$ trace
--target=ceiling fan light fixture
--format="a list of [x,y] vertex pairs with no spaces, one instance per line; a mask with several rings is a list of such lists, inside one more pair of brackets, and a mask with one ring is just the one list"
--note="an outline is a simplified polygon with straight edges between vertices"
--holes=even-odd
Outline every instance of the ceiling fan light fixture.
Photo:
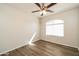
[[43,9],[43,14],[46,15],[46,11],[44,10]]
[[43,14],[46,15],[46,11],[44,10],[43,10],[39,12],[41,13],[39,14]]
[[52,13],[54,11],[47,9],[49,8],[56,4],[57,3],[51,3],[48,5],[46,7],[44,3],[40,4],[41,3],[35,3],[35,5],[37,5],[40,9],[41,10],[32,11],[32,13],[39,12],[40,12],[41,16],[46,15],[46,12],[48,12]]

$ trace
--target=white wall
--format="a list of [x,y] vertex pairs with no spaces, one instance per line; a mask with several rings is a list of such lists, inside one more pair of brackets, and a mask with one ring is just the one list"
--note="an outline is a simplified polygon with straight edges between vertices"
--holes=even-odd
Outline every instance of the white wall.
[[8,52],[6,51],[13,50],[14,49],[25,45],[28,44],[28,43],[33,35],[35,33],[36,33],[35,40],[34,41],[38,40],[39,36],[39,23],[38,19],[26,13],[16,9],[8,6],[9,5],[0,4],[0,54],[3,53]]
[[[64,45],[78,48],[79,46],[79,34],[78,36],[79,32],[79,29],[78,31],[79,25],[79,8],[76,8],[69,10],[55,14],[54,14],[50,16],[45,17],[39,21],[41,21],[41,39],[44,40],[56,43]],[[64,35],[66,36],[62,37],[50,36],[46,36],[45,32],[46,34],[45,29],[45,24],[47,21],[54,20],[58,20],[56,19],[64,20],[65,24],[64,22]]]

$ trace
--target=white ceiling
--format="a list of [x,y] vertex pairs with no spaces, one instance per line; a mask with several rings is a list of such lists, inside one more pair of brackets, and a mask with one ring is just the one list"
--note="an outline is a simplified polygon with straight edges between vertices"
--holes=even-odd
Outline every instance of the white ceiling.
[[[17,8],[19,10],[32,15],[36,17],[41,17],[40,14],[40,12],[34,13],[32,13],[32,11],[37,10],[39,10],[39,6],[38,8],[34,3],[8,3],[10,4],[6,4],[12,7]],[[44,16],[46,16],[60,12],[68,10],[79,6],[79,3],[57,3],[57,4],[49,8],[49,9],[54,11],[54,13],[50,13],[46,12],[48,13]],[[47,5],[48,5],[48,3],[44,4]]]

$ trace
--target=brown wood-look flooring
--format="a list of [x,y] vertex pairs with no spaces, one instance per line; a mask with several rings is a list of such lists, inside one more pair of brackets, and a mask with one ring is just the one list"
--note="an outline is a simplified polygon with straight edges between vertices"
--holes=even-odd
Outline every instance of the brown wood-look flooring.
[[38,41],[33,44],[35,45],[27,45],[23,47],[17,49],[10,52],[9,51],[9,56],[78,56],[79,54],[79,52],[77,50],[73,50],[71,49],[65,48],[59,45],[45,41],[41,40]]

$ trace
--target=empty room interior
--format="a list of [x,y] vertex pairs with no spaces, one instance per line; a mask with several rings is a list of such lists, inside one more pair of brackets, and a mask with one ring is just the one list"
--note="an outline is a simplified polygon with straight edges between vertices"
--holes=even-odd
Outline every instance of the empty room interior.
[[0,56],[79,56],[79,3],[0,3]]

